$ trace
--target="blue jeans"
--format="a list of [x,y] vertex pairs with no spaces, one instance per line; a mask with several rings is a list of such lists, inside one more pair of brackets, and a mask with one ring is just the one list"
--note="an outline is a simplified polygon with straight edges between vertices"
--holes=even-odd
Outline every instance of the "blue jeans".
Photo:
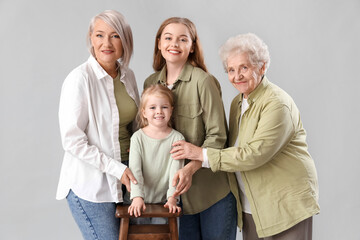
[[95,203],[84,200],[80,198],[76,195],[70,189],[67,199],[68,204],[74,218],[81,231],[82,235],[85,240],[118,240],[119,236],[119,226],[120,222],[118,218],[115,217],[116,207],[116,203],[106,202],[108,203]]
[[237,222],[237,217],[236,200],[232,193],[229,193],[226,197],[216,203],[209,208],[197,214],[191,215],[184,215],[180,217],[179,240],[236,240]]

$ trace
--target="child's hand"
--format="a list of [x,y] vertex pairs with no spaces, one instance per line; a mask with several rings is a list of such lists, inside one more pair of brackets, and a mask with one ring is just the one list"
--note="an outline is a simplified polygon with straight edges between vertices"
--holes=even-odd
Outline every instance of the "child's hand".
[[172,213],[181,212],[181,207],[177,206],[177,202],[176,198],[175,198],[171,196],[172,197],[169,197],[167,202],[164,206],[164,207],[169,209],[169,213]]
[[141,216],[141,212],[146,210],[146,207],[144,202],[142,198],[140,197],[136,197],[132,200],[132,204],[131,204],[128,209],[128,213],[132,216],[138,217]]

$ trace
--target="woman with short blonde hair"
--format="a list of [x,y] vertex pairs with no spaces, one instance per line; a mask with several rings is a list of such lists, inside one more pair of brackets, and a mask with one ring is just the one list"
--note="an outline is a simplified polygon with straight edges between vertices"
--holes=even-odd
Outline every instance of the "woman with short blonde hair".
[[133,43],[131,30],[124,18],[118,11],[108,10],[97,15],[91,20],[87,37],[87,43],[91,54],[87,61],[72,71],[66,78],[62,86],[59,110],[59,118],[62,143],[65,152],[56,196],[58,200],[66,198],[73,216],[85,240],[101,239],[112,240],[118,239],[119,231],[119,219],[115,217],[116,203],[124,201],[123,184],[130,192],[130,181],[137,182],[128,166],[130,138],[135,128],[136,123],[135,119],[138,107],[139,97],[137,86],[134,74],[128,66],[133,49]]

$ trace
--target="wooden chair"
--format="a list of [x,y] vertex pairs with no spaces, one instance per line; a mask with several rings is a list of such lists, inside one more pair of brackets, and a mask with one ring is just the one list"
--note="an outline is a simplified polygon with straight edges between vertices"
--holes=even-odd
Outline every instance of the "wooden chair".
[[178,240],[178,235],[177,218],[182,214],[178,212],[176,213],[169,213],[168,209],[164,208],[163,204],[146,204],[146,211],[142,213],[141,217],[159,217],[168,218],[168,224],[155,224],[133,225],[129,225],[130,218],[135,217],[128,214],[128,209],[129,205],[118,205],[116,211],[116,217],[120,219],[120,225],[119,240]]

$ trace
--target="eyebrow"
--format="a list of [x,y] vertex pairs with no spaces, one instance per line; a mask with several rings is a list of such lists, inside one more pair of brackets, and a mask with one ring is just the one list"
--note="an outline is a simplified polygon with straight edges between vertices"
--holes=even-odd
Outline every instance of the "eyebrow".
[[[181,34],[180,37],[184,37],[191,38],[189,36],[185,34]],[[171,33],[166,32],[165,34],[164,32],[164,35],[169,34],[170,35],[174,35]]]
[[[101,30],[97,30],[95,32],[100,33],[104,33],[106,32]],[[115,31],[114,31],[109,34],[119,34]]]

